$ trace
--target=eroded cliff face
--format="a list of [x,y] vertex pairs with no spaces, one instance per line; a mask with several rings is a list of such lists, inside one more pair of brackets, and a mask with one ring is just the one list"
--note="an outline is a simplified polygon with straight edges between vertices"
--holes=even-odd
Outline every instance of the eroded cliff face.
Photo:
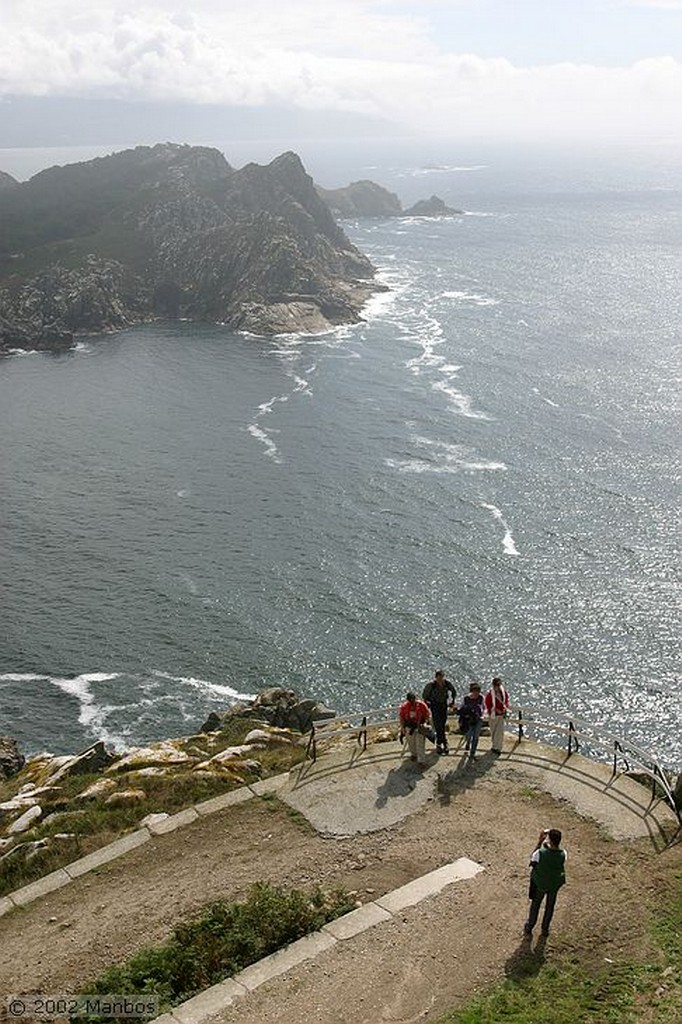
[[139,148],[88,162],[44,171],[29,181],[0,191],[0,349],[53,347],[68,344],[76,331],[114,330],[155,317],[185,317],[222,323],[255,333],[320,330],[358,320],[360,308],[373,289],[374,268],[344,235],[295,153],[286,153],[264,167],[252,164],[235,171],[216,149],[165,144]]

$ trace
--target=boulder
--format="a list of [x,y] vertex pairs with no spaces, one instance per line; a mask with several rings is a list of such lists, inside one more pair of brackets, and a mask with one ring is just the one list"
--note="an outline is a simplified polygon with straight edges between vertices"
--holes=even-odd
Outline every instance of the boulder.
[[189,755],[171,741],[164,741],[147,747],[135,747],[128,750],[126,754],[118,758],[107,770],[112,773],[142,769],[148,767],[167,767],[181,765],[191,766],[198,759]]
[[78,754],[67,759],[50,778],[53,783],[66,777],[82,774],[90,774],[103,771],[116,760],[116,755],[108,751],[102,741],[98,741],[97,743]]
[[254,729],[250,731],[244,739],[244,745],[251,748],[266,747],[270,745],[278,745],[291,746],[295,743],[290,731],[271,728],[267,729]]
[[8,835],[14,835],[26,831],[42,817],[42,809],[37,805],[31,807],[27,810],[8,827],[7,832]]
[[275,727],[292,730],[303,733],[309,731],[313,722],[334,718],[336,713],[319,702],[311,699],[302,699],[292,690],[281,688],[270,688],[258,694],[252,702],[234,705],[222,715],[212,712],[202,728],[202,732],[210,732],[222,727],[230,718],[244,718],[253,719]]
[[0,779],[8,779],[15,775],[24,767],[26,760],[19,750],[16,740],[10,736],[2,735],[0,738]]
[[102,778],[93,783],[80,793],[75,796],[74,800],[80,802],[99,798],[111,793],[112,790],[116,788],[116,783],[113,779],[107,778]]
[[110,806],[124,806],[140,802],[146,799],[146,795],[145,790],[135,789],[114,792],[104,802]]

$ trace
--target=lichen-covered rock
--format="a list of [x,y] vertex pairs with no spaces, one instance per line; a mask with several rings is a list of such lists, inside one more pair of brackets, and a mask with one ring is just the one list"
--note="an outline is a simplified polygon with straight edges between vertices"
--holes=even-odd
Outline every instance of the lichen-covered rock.
[[108,773],[118,773],[151,767],[190,766],[196,762],[197,758],[191,756],[174,741],[168,740],[145,747],[134,747],[128,750],[123,756],[116,759],[108,769]]
[[96,781],[74,797],[77,802],[83,802],[103,797],[111,793],[116,787],[116,783],[113,779],[107,778],[103,778]]
[[146,794],[144,790],[138,789],[116,791],[106,798],[105,803],[111,806],[123,806],[138,803],[146,799]]
[[42,816],[42,810],[38,804],[29,808],[7,828],[7,835],[15,835],[26,831],[32,827]]

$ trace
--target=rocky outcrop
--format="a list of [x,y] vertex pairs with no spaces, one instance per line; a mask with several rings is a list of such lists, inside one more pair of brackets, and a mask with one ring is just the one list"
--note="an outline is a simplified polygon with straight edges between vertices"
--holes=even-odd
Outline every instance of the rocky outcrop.
[[294,691],[281,688],[272,688],[261,692],[252,702],[234,705],[222,714],[212,712],[201,728],[201,732],[209,732],[223,728],[230,718],[250,718],[280,729],[295,730],[301,733],[309,731],[313,722],[334,718],[337,713],[313,699],[301,699]]
[[318,186],[317,192],[334,214],[344,218],[357,217],[387,217],[402,216],[403,210],[399,197],[371,180],[361,180],[337,189],[324,189]]
[[374,267],[346,238],[295,153],[285,153],[267,166],[252,164],[235,171],[217,150],[167,144],[139,148],[88,162],[44,171],[25,183],[0,190],[0,221],[4,225],[0,247],[0,351],[62,347],[71,343],[76,332],[116,330],[155,317],[181,317],[223,323],[252,333],[315,332],[360,319],[361,307],[374,289]]
[[442,199],[433,194],[429,199],[421,200],[416,203],[404,211],[404,216],[421,217],[447,217],[461,215],[464,211],[448,207]]
[[7,779],[18,773],[25,766],[25,758],[19,750],[16,740],[9,736],[0,736],[0,779],[4,778]]
[[403,208],[398,196],[372,181],[362,180],[342,188],[330,190],[317,187],[317,192],[335,215],[343,218],[360,217],[388,218],[405,216],[428,217],[438,217],[460,215],[463,211],[448,207],[443,200],[434,195],[427,199],[419,201],[407,209]]

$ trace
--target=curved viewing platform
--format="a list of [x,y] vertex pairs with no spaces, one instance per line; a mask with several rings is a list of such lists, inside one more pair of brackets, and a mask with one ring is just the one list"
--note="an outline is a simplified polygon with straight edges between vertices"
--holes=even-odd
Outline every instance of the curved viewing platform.
[[[671,776],[653,754],[600,726],[575,717],[563,716],[537,706],[513,706],[506,721],[504,752],[498,757],[491,752],[487,740],[487,724],[485,720],[477,760],[472,764],[465,759],[464,736],[458,731],[456,714],[449,717],[450,755],[440,755],[427,743],[428,766],[437,772],[441,792],[468,784],[485,772],[523,772],[557,798],[570,799],[579,812],[603,822],[615,839],[648,835],[662,839],[664,822],[677,821],[678,830],[682,825],[682,814]],[[313,724],[306,751],[308,761],[298,771],[298,787],[311,783],[313,779],[341,771],[346,758],[345,769],[372,764],[385,773],[386,763],[397,760],[407,776],[411,766],[397,740],[398,706],[389,706],[337,717]],[[351,743],[351,750],[338,751],[315,771],[320,750],[327,752],[341,742]],[[385,815],[376,814],[372,828],[386,827]],[[358,816],[351,809],[352,821]],[[319,829],[323,823],[312,821]]]

